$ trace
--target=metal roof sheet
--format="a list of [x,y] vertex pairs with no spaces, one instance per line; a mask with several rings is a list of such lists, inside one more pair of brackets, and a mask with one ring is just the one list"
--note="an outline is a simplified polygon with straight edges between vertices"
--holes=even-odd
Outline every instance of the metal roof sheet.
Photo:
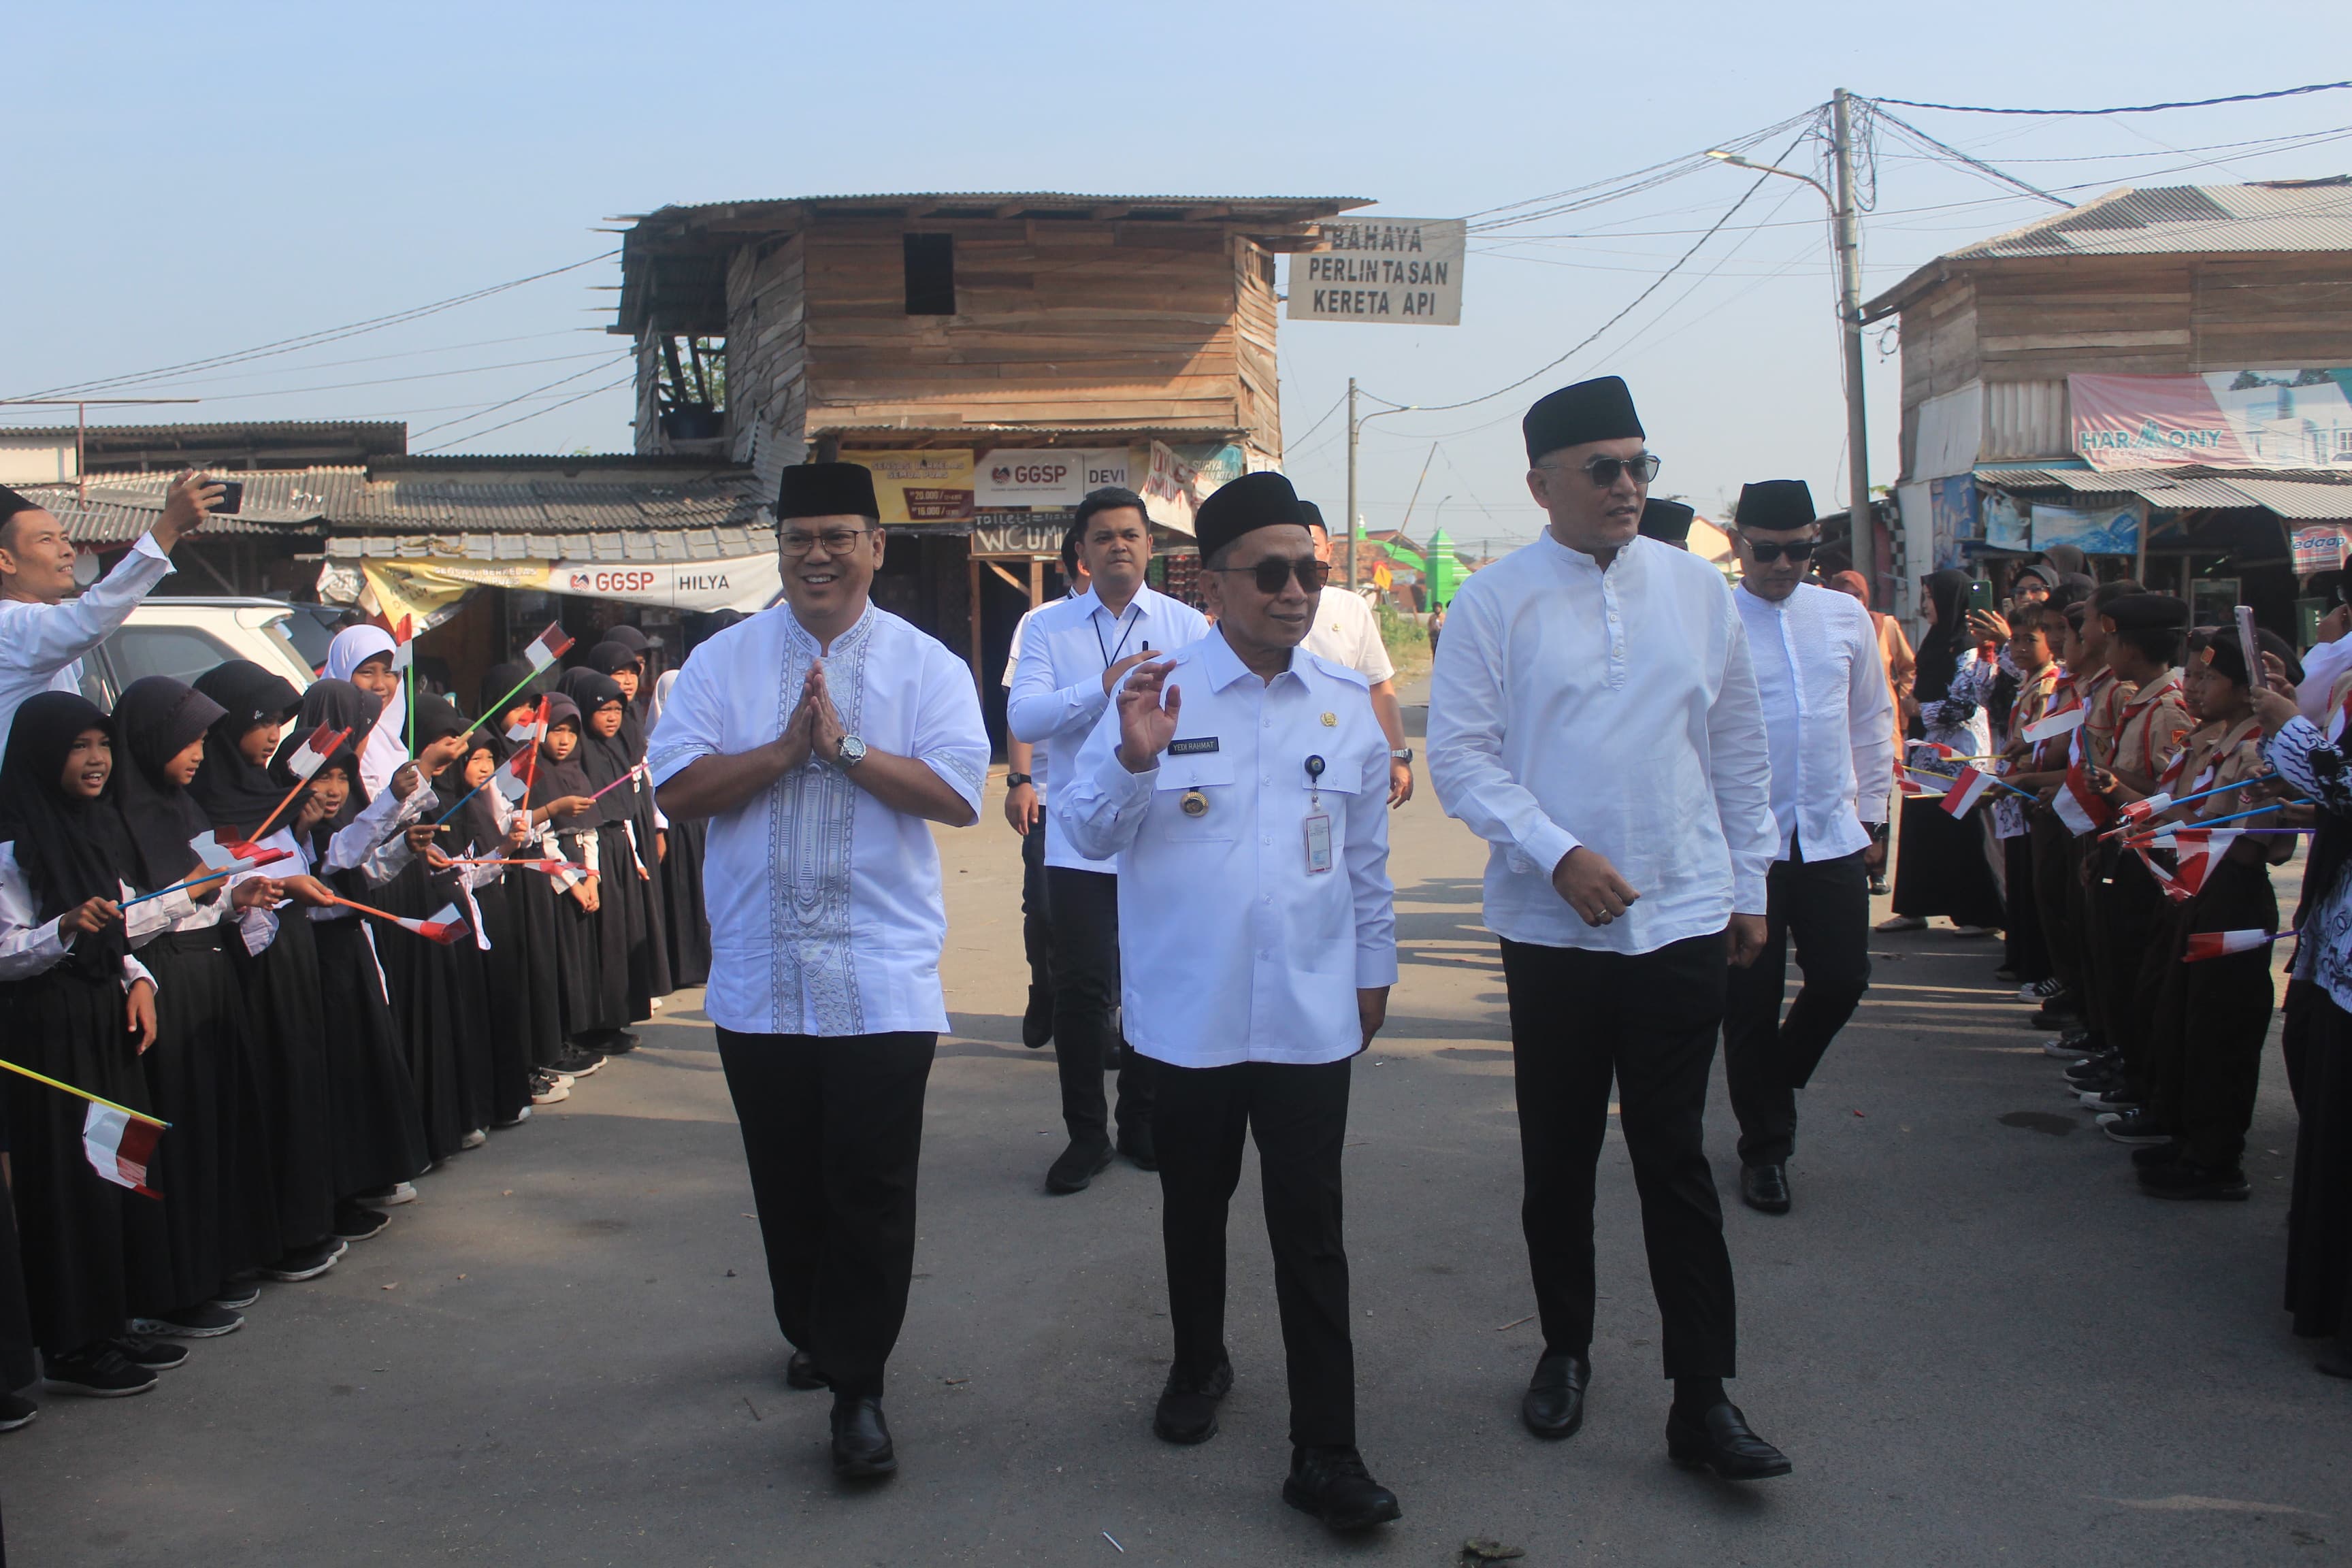
[[405,535],[335,536],[325,541],[325,555],[334,561],[453,559],[488,563],[533,560],[654,563],[733,559],[767,553],[775,548],[772,530],[722,527],[634,533],[607,532],[448,533]]
[[2224,251],[2352,251],[2352,183],[2337,181],[2292,184],[2119,188],[2061,215],[2046,217],[1947,254],[1952,259],[2020,256],[2182,254]]
[[2300,521],[2352,520],[2352,483],[2334,483],[2304,479],[2233,477],[2227,482],[2258,504],[2284,518]]
[[732,211],[748,215],[759,210],[795,207],[831,209],[927,205],[938,208],[1021,206],[1038,210],[1076,211],[1120,206],[1160,207],[1186,211],[1222,207],[1250,216],[1276,210],[1321,209],[1326,216],[1373,204],[1372,199],[1349,196],[1243,196],[1149,195],[1094,195],[1062,192],[930,192],[927,193],[883,193],[763,198],[667,205],[648,214],[626,215],[623,221],[640,221],[671,216],[703,215]]

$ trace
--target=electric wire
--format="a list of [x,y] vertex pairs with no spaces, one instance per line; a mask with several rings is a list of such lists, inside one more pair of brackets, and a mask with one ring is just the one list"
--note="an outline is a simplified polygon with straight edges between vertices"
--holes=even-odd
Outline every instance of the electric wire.
[[545,407],[433,446],[417,449],[420,455],[441,451],[491,433],[539,417],[543,415],[629,384],[635,379],[634,367],[630,374],[551,404]]
[[2001,108],[1940,103],[1886,97],[1871,99],[1866,101],[1954,112],[2026,117],[2094,117],[2117,114],[2144,113],[2284,99],[2332,90],[2352,89],[2352,80],[2338,80],[2269,91],[2196,100],[2100,109]]

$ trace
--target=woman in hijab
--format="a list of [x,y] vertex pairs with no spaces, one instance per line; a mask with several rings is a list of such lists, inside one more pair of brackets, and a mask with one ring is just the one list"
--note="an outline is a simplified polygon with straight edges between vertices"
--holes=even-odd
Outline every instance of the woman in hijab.
[[[481,945],[474,948],[488,1018],[489,1125],[495,1129],[518,1125],[541,1100],[533,1058],[533,1039],[541,1026],[561,1040],[552,953],[541,962],[529,952],[521,929],[517,894],[524,881],[541,874],[509,868],[497,862],[522,855],[529,840],[524,813],[489,781],[511,751],[504,737],[487,725],[466,737],[466,751],[448,789],[467,793],[449,818],[451,853],[463,859],[489,862],[462,867],[478,918]],[[461,942],[458,956],[464,962],[468,945]],[[481,965],[482,952],[496,955]]]
[[[284,917],[266,905],[245,910],[238,918],[238,939],[226,943],[267,1066],[270,1153],[277,1180],[277,1216],[282,1254],[261,1272],[280,1282],[309,1279],[330,1269],[345,1247],[334,1235],[331,1121],[326,1081],[326,1023],[318,956],[308,921],[290,908]],[[205,763],[188,790],[221,837],[249,837],[267,827],[263,847],[293,853],[297,805],[277,812],[287,793],[268,772],[285,721],[300,705],[300,696],[286,679],[248,660],[230,660],[198,677],[194,689],[226,710],[207,731]],[[326,891],[303,874],[278,879],[289,896],[303,906],[323,904]]]
[[[387,1218],[374,1205],[404,1201],[415,1192],[405,1184],[429,1164],[415,1090],[367,920],[342,906],[310,907],[303,922],[316,947],[322,1006],[334,1024],[325,1037],[325,1073],[332,1157],[333,1234],[344,1242],[365,1239],[381,1231]],[[360,783],[359,750],[378,712],[377,700],[346,682],[332,679],[317,681],[303,694],[299,716],[271,762],[271,781],[284,791],[297,783],[289,761],[304,739],[321,726],[352,733],[311,777],[293,812],[296,846],[314,879],[345,898],[373,903],[373,890],[362,866],[379,851],[405,859],[407,847],[393,819],[400,801],[389,792],[377,803]]]
[[[223,918],[236,910],[276,904],[284,895],[276,879],[257,875],[225,889],[216,879],[154,900],[170,917],[169,929],[133,949],[156,979],[158,1031],[142,1060],[153,1112],[172,1124],[151,1168],[149,1184],[163,1194],[170,1243],[173,1307],[138,1321],[141,1332],[207,1338],[242,1326],[236,1312],[257,1298],[256,1288],[231,1283],[234,1275],[268,1264],[280,1256],[266,1083],[267,1070],[226,948]],[[205,763],[205,735],[225,713],[219,705],[175,679],[148,676],[123,690],[112,717],[117,751],[105,797],[121,816],[132,847],[131,884],[142,893],[174,888],[202,868],[189,840],[211,829],[211,821],[185,787]]]
[[573,822],[583,854],[580,861],[595,868],[593,931],[595,1002],[590,1026],[575,1033],[575,1041],[592,1053],[609,1054],[629,1050],[638,1042],[627,1026],[651,1016],[646,916],[647,879],[633,846],[631,784],[625,782],[632,767],[620,738],[625,703],[618,685],[608,677],[586,668],[573,668],[562,677],[562,691],[576,704],[582,720],[578,763],[596,805]]
[[[667,822],[657,809],[648,773],[642,772],[614,794],[626,805],[632,848],[646,877],[638,889],[640,915],[647,935],[642,950],[645,972],[639,982],[653,1005],[677,988],[671,971],[663,883],[657,879],[668,854]],[[623,720],[616,740],[628,767],[641,770],[646,759],[649,727],[644,718],[643,659],[623,644],[608,641],[591,650],[587,665],[611,676],[624,698]],[[591,742],[598,740],[591,724]]]
[[380,795],[399,766],[407,760],[407,685],[391,665],[398,645],[389,632],[370,623],[345,628],[331,642],[324,677],[351,683],[379,701],[378,718],[361,746],[362,784],[371,796]]
[[[1906,765],[1913,775],[1934,782],[1956,774],[1963,759],[1985,759],[1991,750],[1987,704],[2000,674],[1997,663],[1979,655],[1978,633],[1967,622],[1967,598],[1971,580],[1966,571],[1944,568],[1925,579],[1931,626],[1918,647],[1913,707],[1918,721],[1918,737],[1909,747]],[[1990,830],[1990,810],[1981,805],[1958,820],[1944,811],[1939,798],[1913,795],[1903,801],[1892,917],[1876,927],[1883,931],[1922,929],[1931,915],[1948,915],[1958,934],[1979,937],[2000,928],[2005,921],[1998,846]]]
[[[562,1042],[557,1058],[546,1066],[561,1083],[595,1072],[604,1058],[580,1042],[618,1026],[604,1013],[596,943],[599,877],[567,870],[549,879],[531,879],[545,884],[546,902],[528,897],[522,905],[530,942],[552,953],[557,984],[557,1014]],[[583,727],[576,703],[561,691],[548,695],[549,730],[533,770],[530,799],[548,799],[540,853],[570,864],[593,868],[598,864],[596,817],[603,803],[588,801],[593,792],[579,748]]]
[[[78,694],[35,695],[17,710],[0,769],[0,1030],[17,1063],[134,1110],[150,1109],[138,1056],[156,1037],[155,987],[148,970],[131,954],[123,913],[135,855],[119,817],[99,801],[113,762],[106,717]],[[83,1154],[85,1102],[11,1074],[0,1074],[0,1120],[10,1129],[14,1209],[21,1223],[20,1243],[0,1236],[0,1268],[23,1259],[31,1341],[40,1346],[51,1388],[103,1396],[142,1393],[153,1384],[153,1367],[174,1365],[186,1352],[126,1338],[127,1319],[165,1310],[173,1304],[163,1205],[99,1177]],[[154,900],[127,911],[144,936],[169,923]],[[12,1389],[29,1380],[29,1369],[0,1367],[0,1381]]]

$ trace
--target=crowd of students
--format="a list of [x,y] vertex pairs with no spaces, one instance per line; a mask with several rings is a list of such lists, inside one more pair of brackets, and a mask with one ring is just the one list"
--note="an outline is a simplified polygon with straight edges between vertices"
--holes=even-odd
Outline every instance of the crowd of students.
[[[166,1127],[137,1191],[100,1176],[84,1145],[89,1102],[16,1073],[0,1072],[0,1137],[13,1203],[0,1200],[0,1431],[31,1421],[37,1407],[13,1389],[115,1397],[145,1392],[199,1340],[236,1331],[267,1283],[316,1279],[416,1194],[415,1179],[572,1093],[675,988],[704,983],[710,952],[699,890],[700,825],[665,821],[644,767],[646,736],[666,688],[647,683],[648,640],[619,627],[544,692],[527,664],[499,666],[485,675],[477,721],[433,692],[411,693],[390,634],[361,625],[336,637],[322,678],[304,690],[257,665],[233,659],[187,684],[155,676],[132,682],[108,714],[80,695],[51,689],[16,710],[0,763],[0,1038],[13,1062]],[[278,858],[216,872],[200,850],[247,840]],[[342,737],[320,764],[304,744],[320,733]]]

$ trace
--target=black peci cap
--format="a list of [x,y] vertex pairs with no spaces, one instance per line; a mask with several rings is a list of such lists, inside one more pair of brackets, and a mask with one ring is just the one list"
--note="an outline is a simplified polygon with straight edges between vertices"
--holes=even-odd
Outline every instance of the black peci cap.
[[1601,440],[1645,437],[1627,385],[1621,377],[1606,376],[1581,382],[1549,394],[1530,407],[1522,420],[1527,456],[1531,467],[1551,451]]

